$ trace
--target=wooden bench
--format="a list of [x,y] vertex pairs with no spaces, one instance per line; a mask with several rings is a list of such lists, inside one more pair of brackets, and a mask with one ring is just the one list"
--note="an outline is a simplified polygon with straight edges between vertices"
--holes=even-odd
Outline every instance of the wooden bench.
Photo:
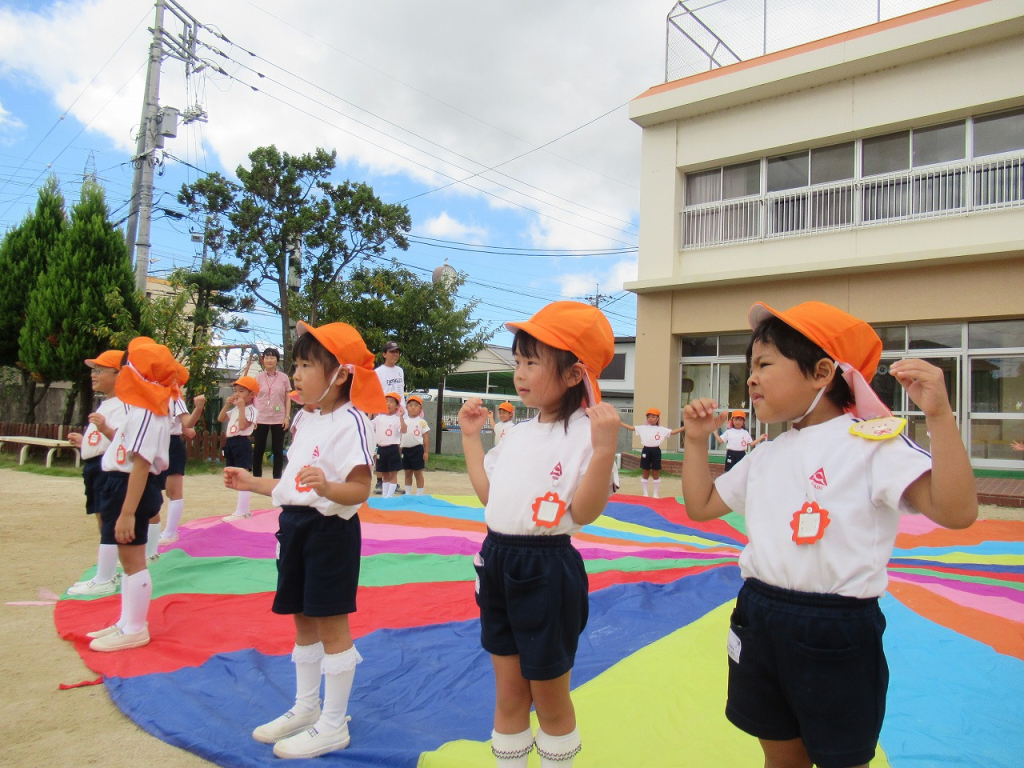
[[[7,442],[23,445],[20,452],[19,465],[23,465],[27,458],[28,449],[32,446],[40,446],[47,447],[46,467],[51,467],[53,455],[65,448],[72,448],[71,442],[67,440],[20,436],[0,436],[0,449]],[[74,449],[76,469],[80,466],[80,452]]]

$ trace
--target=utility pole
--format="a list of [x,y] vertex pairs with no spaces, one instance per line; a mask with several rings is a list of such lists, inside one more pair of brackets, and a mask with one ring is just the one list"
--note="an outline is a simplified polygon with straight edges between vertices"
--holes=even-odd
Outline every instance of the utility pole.
[[588,303],[592,304],[595,308],[600,308],[600,302],[603,300],[607,300],[611,298],[611,295],[600,294],[599,289],[599,284],[595,284],[595,295],[584,297],[584,300]]
[[[144,293],[146,288],[150,258],[150,231],[153,196],[153,179],[155,166],[163,161],[156,151],[162,149],[165,137],[175,137],[178,111],[170,107],[161,110],[159,103],[159,90],[162,59],[166,56],[184,61],[187,77],[203,66],[195,53],[196,35],[201,24],[174,0],[156,0],[153,39],[150,46],[145,92],[134,164],[135,168],[126,237],[130,257],[135,256],[136,289]],[[168,9],[185,27],[180,36],[169,35],[164,28],[164,14]],[[204,114],[192,119],[206,119]]]

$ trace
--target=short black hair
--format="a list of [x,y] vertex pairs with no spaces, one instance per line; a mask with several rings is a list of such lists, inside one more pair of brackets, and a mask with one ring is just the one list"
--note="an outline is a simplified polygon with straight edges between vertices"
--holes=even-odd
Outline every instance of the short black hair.
[[[314,363],[321,368],[328,379],[340,365],[338,359],[318,341],[312,333],[306,333],[299,336],[292,350],[292,362],[300,360]],[[341,387],[340,394],[345,400],[349,399],[353,376],[349,376]]]
[[[518,330],[515,335],[512,347],[513,354],[518,353],[527,357],[539,357],[545,351],[553,357],[558,375],[563,377],[579,360],[573,353],[555,348],[541,342],[523,330]],[[569,419],[582,405],[587,400],[585,383],[581,380],[578,384],[569,388],[560,403],[556,419],[563,422],[567,432]]]
[[275,348],[268,347],[262,353],[261,357],[265,357],[271,355],[280,360],[281,356],[279,350]]
[[[795,329],[774,315],[758,325],[752,335],[746,351],[746,363],[750,367],[754,342],[773,345],[782,356],[795,361],[802,372],[808,377],[812,376],[819,361],[824,358],[834,359],[819,346]],[[844,409],[854,404],[853,393],[838,368],[826,393],[826,397],[836,406]]]

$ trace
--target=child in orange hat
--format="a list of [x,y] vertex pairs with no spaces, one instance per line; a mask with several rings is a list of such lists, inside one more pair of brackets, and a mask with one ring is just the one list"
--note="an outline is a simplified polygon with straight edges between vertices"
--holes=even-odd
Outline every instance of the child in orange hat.
[[398,487],[398,472],[402,469],[401,440],[407,429],[402,405],[403,395],[397,392],[388,392],[386,396],[387,412],[376,416],[372,422],[374,428],[377,451],[376,471],[382,480],[382,499],[394,496]]
[[124,421],[115,431],[101,461],[105,480],[100,496],[99,510],[103,521],[101,543],[117,544],[119,558],[124,570],[121,588],[121,615],[112,626],[89,633],[91,650],[109,652],[139,647],[150,643],[147,619],[152,593],[152,585],[145,554],[151,520],[158,517],[162,503],[160,475],[168,466],[168,447],[170,431],[168,404],[178,373],[178,366],[167,347],[158,344],[133,342],[115,382],[115,394],[129,409]]
[[[226,467],[238,467],[251,472],[253,464],[253,449],[250,437],[256,425],[257,410],[253,402],[259,391],[259,385],[253,377],[243,376],[232,383],[233,394],[227,398],[218,416],[218,421],[227,424],[226,429],[227,439],[224,446],[223,452]],[[251,517],[250,495],[249,491],[240,491],[235,510],[232,514],[225,516],[226,520],[237,520]]]
[[[90,368],[93,391],[104,398],[97,410],[88,417],[89,425],[84,433],[70,432],[67,437],[73,446],[79,448],[83,461],[83,478],[85,485],[87,515],[94,515],[102,535],[102,518],[99,512],[99,496],[106,479],[101,466],[102,457],[116,430],[125,420],[129,408],[115,396],[115,385],[124,355],[121,350],[107,350],[95,358],[85,360],[85,364]],[[116,572],[118,557],[117,544],[99,544],[96,572],[92,578],[77,582],[68,591],[69,595],[103,596],[115,593],[118,587],[119,578]]]
[[767,439],[767,432],[755,440],[746,428],[746,413],[742,410],[733,410],[728,421],[728,428],[720,434],[716,432],[714,436],[718,443],[726,445],[726,454],[724,472],[729,472],[737,462],[743,459],[746,454],[748,448],[754,446]]
[[[315,328],[299,321],[292,355],[295,365],[293,382],[303,402],[319,406],[319,411],[306,414],[290,448],[281,479],[256,478],[240,467],[225,468],[225,485],[240,491],[267,494],[282,510],[279,519],[278,585],[272,611],[294,616],[297,640],[291,657],[296,667],[296,701],[285,714],[254,729],[255,740],[274,745],[274,755],[283,758],[311,758],[347,747],[350,742],[347,709],[356,666],[361,659],[350,636],[349,615],[355,612],[360,560],[360,525],[357,511],[370,495],[374,442],[367,414],[386,411],[385,397],[373,367],[374,358],[355,329],[341,322]],[[319,693],[323,678],[325,693],[322,708]]]
[[414,394],[407,397],[407,407],[406,430],[402,435],[401,443],[402,465],[405,476],[405,494],[412,494],[412,482],[416,480],[416,495],[424,495],[424,470],[429,459],[429,447],[428,434],[430,430],[429,423],[422,417],[423,407],[422,397]]
[[975,481],[939,368],[917,359],[894,362],[889,369],[927,419],[932,455],[901,434],[905,421],[892,416],[869,386],[881,355],[882,342],[868,324],[826,303],[807,302],[784,312],[756,303],[749,314],[753,334],[747,353],[751,402],[759,420],[767,424],[790,422],[793,427],[713,482],[708,466],[707,439],[720,422],[713,399],[702,398],[683,409],[687,429],[682,486],[688,515],[695,520],[717,519],[731,510],[745,515],[748,541],[738,561],[744,581],[733,613],[728,641],[729,687],[726,715],[737,727],[760,739],[766,765],[866,766],[873,757],[884,714],[889,673],[881,641],[885,622],[878,605],[902,512],[921,513],[942,526],[965,529],[977,518]]
[[[514,333],[515,385],[524,405],[539,410],[537,417],[518,424],[485,456],[480,433],[489,413],[479,398],[469,398],[458,414],[468,472],[476,493],[484,504],[488,534],[474,563],[477,574],[477,601],[481,608],[481,646],[491,654],[498,692],[491,747],[499,766],[525,766],[535,743],[543,766],[571,766],[581,744],[569,687],[578,641],[588,619],[588,581],[581,557],[571,543],[571,536],[602,514],[611,492],[619,419],[614,407],[601,402],[596,378],[614,356],[614,336],[606,317],[593,306],[575,302],[555,302],[525,322],[505,324]],[[530,725],[530,708],[535,705],[540,727],[535,738]],[[506,583],[545,585],[506,593]]]
[[621,427],[636,433],[641,440],[643,447],[641,453],[640,464],[642,472],[641,484],[643,497],[648,497],[648,479],[653,472],[653,498],[659,498],[660,475],[661,465],[661,446],[671,437],[684,431],[684,426],[670,431],[660,425],[660,410],[656,408],[649,408],[645,415],[645,424],[630,425],[620,421]]
[[488,424],[494,432],[494,446],[498,445],[511,427],[515,426],[513,422],[515,408],[511,402],[506,401],[496,406],[497,422],[489,411],[488,416]]

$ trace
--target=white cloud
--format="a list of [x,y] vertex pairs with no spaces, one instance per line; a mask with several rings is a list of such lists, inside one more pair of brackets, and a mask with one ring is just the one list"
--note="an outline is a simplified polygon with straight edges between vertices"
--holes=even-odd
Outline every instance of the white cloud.
[[488,233],[487,228],[465,224],[456,220],[445,211],[435,217],[427,219],[416,228],[426,235],[441,239],[451,239],[474,244],[482,244],[486,242]]
[[0,143],[5,145],[11,140],[10,135],[14,133],[21,132],[25,127],[24,123],[4,108],[2,103],[0,103]]
[[586,296],[593,296],[597,291],[606,296],[623,290],[623,283],[637,279],[637,262],[634,258],[621,260],[609,264],[606,268],[562,274],[556,277],[563,298],[576,298]]

